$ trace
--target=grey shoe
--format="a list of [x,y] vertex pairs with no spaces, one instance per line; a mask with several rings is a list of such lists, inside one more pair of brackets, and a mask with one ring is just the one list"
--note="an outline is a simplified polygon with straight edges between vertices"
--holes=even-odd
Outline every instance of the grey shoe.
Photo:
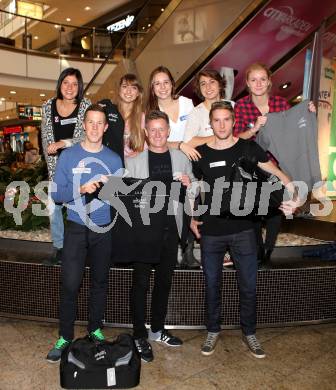
[[215,347],[219,337],[219,332],[208,332],[207,335],[206,339],[203,344],[201,349],[201,353],[206,356],[208,356],[212,354],[215,350]]
[[267,356],[266,355],[261,345],[257,339],[255,335],[251,335],[247,336],[243,335],[242,338],[243,342],[248,348],[252,355],[257,358],[264,358]]
[[180,264],[182,268],[188,268],[192,269],[195,268],[199,268],[201,264],[200,263],[195,257],[194,254],[194,241],[191,241],[190,243],[189,241],[184,251],[182,259],[181,264]]
[[71,341],[66,340],[61,336],[56,342],[54,346],[49,352],[46,358],[48,362],[52,363],[56,363],[60,361],[62,353],[71,342]]

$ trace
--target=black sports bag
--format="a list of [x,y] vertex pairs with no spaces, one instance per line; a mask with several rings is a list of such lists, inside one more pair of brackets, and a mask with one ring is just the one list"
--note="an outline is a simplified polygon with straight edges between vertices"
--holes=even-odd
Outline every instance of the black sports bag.
[[133,340],[131,336],[127,334],[121,334],[112,342],[107,341],[101,342],[94,341],[88,336],[76,339],[66,348],[62,354],[60,366],[60,383],[63,389],[95,389],[132,388],[139,384],[140,378],[141,360],[137,351]]

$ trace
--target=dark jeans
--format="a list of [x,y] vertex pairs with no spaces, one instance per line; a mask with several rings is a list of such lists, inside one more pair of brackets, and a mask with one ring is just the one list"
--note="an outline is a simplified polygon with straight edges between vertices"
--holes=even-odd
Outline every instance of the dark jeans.
[[133,278],[130,301],[133,324],[133,334],[135,338],[147,338],[148,334],[145,326],[146,308],[147,294],[149,286],[151,271],[154,267],[155,271],[154,276],[154,285],[152,293],[151,308],[151,328],[154,333],[163,329],[168,305],[168,300],[171,287],[172,279],[177,259],[178,245],[178,236],[177,231],[176,226],[165,229],[162,245],[160,261],[158,264],[142,263],[140,262],[134,263]]
[[61,273],[60,304],[60,327],[59,334],[67,340],[72,340],[74,336],[74,324],[76,317],[78,292],[84,275],[86,257],[88,252],[90,256],[90,275],[89,314],[88,333],[101,327],[104,316],[108,284],[108,279],[111,257],[111,233],[97,233],[92,231],[85,226],[72,222],[68,221],[66,226],[62,258]]
[[250,335],[255,333],[256,323],[256,289],[257,267],[257,257],[256,244],[254,231],[253,229],[234,234],[217,236],[202,236],[201,241],[202,266],[205,279],[207,326],[208,332],[219,332],[221,321],[221,292],[223,265],[223,259],[226,248],[228,247],[233,257],[238,280],[240,303],[240,321],[242,330],[245,335]]

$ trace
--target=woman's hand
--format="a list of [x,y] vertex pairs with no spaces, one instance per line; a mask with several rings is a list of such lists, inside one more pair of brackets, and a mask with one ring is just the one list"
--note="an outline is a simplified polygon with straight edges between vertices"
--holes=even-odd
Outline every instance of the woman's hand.
[[316,113],[316,108],[313,102],[311,100],[308,105],[308,110],[313,113]]
[[200,153],[195,149],[186,143],[184,142],[183,141],[180,145],[179,149],[187,156],[189,160],[198,161],[201,157]]
[[251,128],[251,132],[255,134],[254,135],[259,131],[261,127],[265,126],[265,125],[267,121],[267,116],[263,115],[258,117],[255,123],[253,128]]
[[201,235],[199,231],[199,226],[203,224],[203,222],[199,221],[196,220],[192,218],[190,224],[190,228],[194,234],[197,239],[200,239],[201,237]]
[[64,148],[65,144],[62,140],[57,142],[49,144],[47,148],[47,151],[48,155],[52,155],[56,154],[58,150]]

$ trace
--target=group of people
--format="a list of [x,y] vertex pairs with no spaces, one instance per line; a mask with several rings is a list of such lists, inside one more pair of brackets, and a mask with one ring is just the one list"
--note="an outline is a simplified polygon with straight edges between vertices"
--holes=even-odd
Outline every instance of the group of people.
[[[110,175],[119,175],[124,166],[128,176],[140,179],[165,180],[179,180],[188,189],[195,180],[203,180],[211,186],[203,198],[204,204],[209,206],[213,195],[213,185],[217,178],[228,178],[233,165],[245,152],[248,145],[262,169],[277,176],[290,192],[294,191],[290,180],[270,158],[266,152],[253,141],[248,140],[261,130],[267,119],[266,113],[290,108],[283,98],[269,95],[271,83],[269,70],[262,64],[257,63],[250,66],[245,75],[250,94],[236,103],[225,99],[225,81],[216,70],[203,70],[195,76],[195,91],[203,102],[194,108],[191,99],[176,95],[174,78],[167,68],[160,66],[152,71],[149,82],[147,108],[143,109],[143,89],[136,75],[127,73],[120,80],[117,101],[113,103],[107,98],[94,105],[83,96],[83,81],[79,69],[66,68],[59,77],[55,98],[49,100],[43,105],[42,142],[49,173],[51,196],[54,202],[50,222],[54,251],[54,260],[61,263],[60,316],[59,338],[47,356],[48,361],[58,362],[65,347],[74,339],[74,323],[76,316],[76,302],[85,267],[86,254],[90,253],[90,288],[88,332],[94,340],[101,341],[105,339],[102,331],[112,246],[111,235],[107,228],[111,222],[110,205],[93,196]],[[256,287],[258,246],[262,245],[260,238],[260,221],[256,222],[248,218],[223,218],[209,214],[210,207],[201,220],[191,219],[190,230],[201,243],[201,261],[205,278],[207,335],[201,349],[203,355],[213,354],[219,336],[221,312],[221,280],[224,255],[229,248],[236,266],[240,297],[240,318],[244,342],[255,357],[262,358],[266,355],[256,336]],[[177,250],[180,237],[179,220],[168,214],[163,227],[163,235],[156,264],[141,262],[141,252],[134,266],[130,305],[132,315],[134,340],[143,361],[153,361],[153,353],[150,341],[157,341],[173,347],[182,346],[182,340],[168,332],[164,327],[170,289],[177,257]],[[152,267],[155,269],[151,306],[151,325],[148,332],[145,325],[146,299]],[[288,201],[281,204],[280,211],[286,214],[295,210],[295,202]],[[67,203],[67,226],[64,234],[62,207]],[[267,250],[271,252],[274,239],[267,241]]]

